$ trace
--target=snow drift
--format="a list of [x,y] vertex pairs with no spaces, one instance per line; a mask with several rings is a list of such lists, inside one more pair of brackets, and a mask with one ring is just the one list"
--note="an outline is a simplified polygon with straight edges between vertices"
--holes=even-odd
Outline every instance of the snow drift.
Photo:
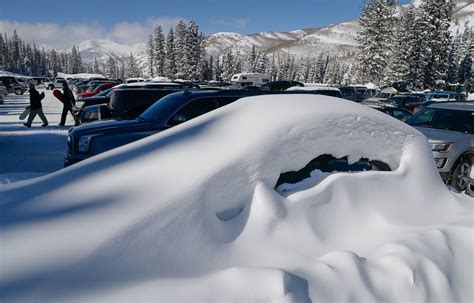
[[[370,302],[393,301],[440,302],[473,301],[473,200],[454,195],[443,184],[437,172],[425,137],[410,127],[377,111],[351,102],[324,96],[274,95],[247,98],[164,132],[108,152],[44,177],[0,186],[1,264],[0,299],[9,302],[48,301],[189,301]],[[298,170],[323,153],[356,161],[362,157],[384,161],[393,170],[388,172],[334,173],[308,187],[306,182],[300,187],[293,185],[290,193],[279,194],[274,188],[281,173]]]

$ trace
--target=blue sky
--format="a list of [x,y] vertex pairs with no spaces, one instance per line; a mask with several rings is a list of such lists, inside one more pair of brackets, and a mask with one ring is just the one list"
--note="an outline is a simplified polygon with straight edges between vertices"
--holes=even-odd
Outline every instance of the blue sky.
[[[264,31],[287,31],[305,28],[322,27],[327,25],[357,18],[364,0],[285,0],[264,0],[256,1],[246,0],[234,1],[201,0],[197,1],[185,0],[134,0],[95,1],[87,0],[74,1],[40,0],[5,0],[0,4],[0,32],[9,32],[16,27],[22,37],[33,38],[40,43],[52,44],[57,47],[66,47],[70,44],[93,38],[110,38],[120,42],[131,43],[143,41],[154,26],[160,23],[166,30],[175,25],[178,19],[195,20],[206,35],[222,31],[228,31],[246,34]],[[409,0],[405,0],[400,3],[409,3]]]

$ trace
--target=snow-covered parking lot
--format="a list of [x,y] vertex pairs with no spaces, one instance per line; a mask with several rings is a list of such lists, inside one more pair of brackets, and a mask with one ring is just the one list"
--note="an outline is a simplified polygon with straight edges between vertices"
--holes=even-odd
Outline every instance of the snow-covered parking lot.
[[[348,101],[322,96],[273,96],[247,98],[158,134],[94,157],[40,178],[0,185],[0,300],[7,302],[116,302],[183,301],[198,302],[472,302],[474,298],[474,204],[472,198],[451,192],[441,181],[425,138],[411,127],[379,112]],[[32,129],[25,129],[16,118],[27,99],[7,100],[4,109],[11,103],[23,103],[0,118],[2,166],[6,169],[4,180],[16,174],[45,173],[60,170],[67,130],[53,125],[58,121],[60,104],[48,95],[45,108],[52,127],[41,128],[39,120]],[[326,154],[355,161],[362,157],[382,161],[390,166],[391,171],[368,171],[356,173],[315,174],[284,192],[274,187],[282,173],[299,170],[316,157]],[[33,170],[29,161],[43,163]],[[37,150],[34,144],[48,152],[48,156]],[[11,143],[8,155],[2,148]]]
[[[21,121],[18,117],[27,105],[29,105],[29,94],[18,96],[11,94],[5,99],[5,103],[0,108],[0,183],[6,183],[43,175],[63,168],[63,160],[66,150],[67,126],[63,127],[56,125],[59,123],[62,108],[62,104],[52,95],[52,91],[46,90],[39,90],[45,92],[45,98],[42,102],[43,106],[43,110],[49,122],[49,126],[45,128],[40,127],[42,123],[37,115],[31,129],[22,125],[26,120]],[[73,125],[73,119],[68,115],[67,125]]]

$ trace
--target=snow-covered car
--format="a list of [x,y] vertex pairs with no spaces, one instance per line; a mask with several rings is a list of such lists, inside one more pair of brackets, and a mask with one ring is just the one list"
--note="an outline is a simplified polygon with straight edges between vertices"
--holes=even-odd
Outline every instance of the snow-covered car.
[[438,102],[449,101],[460,101],[460,94],[456,92],[442,91],[438,91],[427,94],[426,98],[426,101]]
[[415,127],[426,136],[432,149],[436,165],[443,179],[448,184],[452,186],[459,191],[465,191],[468,183],[468,176],[471,170],[472,164],[472,155],[474,155],[474,103],[455,102],[451,103],[435,103],[422,109],[406,122]]
[[[72,166],[39,178],[0,186],[0,221],[1,257],[0,294],[5,302],[318,302],[473,302],[472,282],[474,277],[471,265],[474,250],[473,204],[470,197],[453,193],[443,183],[433,162],[432,153],[423,135],[406,124],[377,111],[353,102],[320,95],[286,95],[248,97],[154,135],[103,153]],[[304,180],[278,182],[284,173],[298,172],[326,155],[334,157],[326,162],[335,170],[323,171],[320,164]],[[346,157],[349,165],[366,158],[370,163],[383,162],[391,169],[341,173],[338,159]]]
[[45,88],[49,90],[53,90],[58,88],[62,88],[63,83],[67,82],[67,80],[63,78],[56,78],[49,82],[45,82],[44,84]]
[[14,93],[17,95],[22,95],[27,90],[26,86],[18,81],[16,77],[10,76],[0,76],[0,80],[6,88],[8,93]]
[[291,93],[306,94],[314,94],[330,96],[335,97],[342,98],[342,95],[339,89],[335,87],[314,85],[306,85],[306,83],[304,87],[296,86],[291,87],[285,90],[285,92]]
[[383,103],[385,102],[396,95],[397,94],[397,90],[391,87],[388,87],[377,93],[377,94],[362,101],[362,104],[367,105],[372,105],[376,106],[381,104],[379,103]]

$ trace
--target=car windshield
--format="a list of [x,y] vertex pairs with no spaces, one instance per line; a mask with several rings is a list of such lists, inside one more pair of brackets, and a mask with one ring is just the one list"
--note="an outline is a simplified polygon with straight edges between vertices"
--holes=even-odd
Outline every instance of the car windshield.
[[414,126],[449,130],[472,134],[474,133],[474,111],[433,108],[427,107],[420,111],[409,119],[407,122],[409,125]]
[[169,108],[170,104],[177,103],[178,103],[181,98],[182,94],[170,94],[160,99],[156,102],[150,107],[141,114],[138,118],[142,120],[149,121],[154,121],[158,120],[161,114],[168,108]]

